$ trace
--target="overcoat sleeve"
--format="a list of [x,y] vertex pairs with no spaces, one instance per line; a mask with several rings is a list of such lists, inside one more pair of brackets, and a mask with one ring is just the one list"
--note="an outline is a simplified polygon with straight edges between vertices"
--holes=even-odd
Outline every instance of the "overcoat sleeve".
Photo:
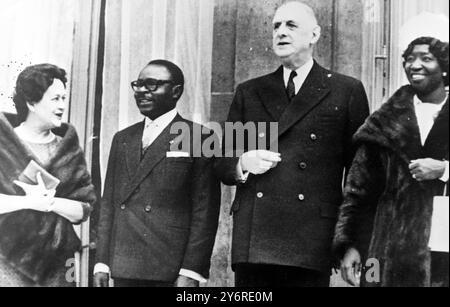
[[364,254],[370,237],[373,223],[373,210],[382,191],[385,183],[382,159],[382,155],[378,149],[373,146],[366,144],[362,144],[358,149],[348,175],[347,182],[344,191],[344,200],[342,206],[340,207],[338,221],[335,230],[335,234],[333,244],[334,255],[341,260],[348,248],[352,247],[356,248]]
[[113,140],[110,152],[106,176],[103,196],[101,202],[100,214],[98,226],[98,233],[96,257],[97,263],[102,263],[109,265],[110,260],[109,256],[111,235],[113,224],[115,207],[113,201],[113,196],[115,185],[115,176],[116,178],[115,170],[117,163],[120,163],[117,152],[118,148],[118,136],[116,135]]

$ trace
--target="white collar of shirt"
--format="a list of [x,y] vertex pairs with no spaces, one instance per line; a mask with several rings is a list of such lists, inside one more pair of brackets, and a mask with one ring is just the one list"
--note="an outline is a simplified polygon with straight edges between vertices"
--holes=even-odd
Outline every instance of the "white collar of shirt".
[[435,121],[442,109],[448,98],[448,94],[443,102],[439,104],[427,103],[422,102],[415,94],[414,99],[414,106],[420,132],[421,137],[422,145],[425,145],[426,140],[428,136],[431,131]]
[[[309,60],[302,66],[296,70],[297,75],[294,79],[295,89],[295,93],[297,94],[303,85],[305,81],[312,69],[314,65],[314,61],[312,57],[310,60]],[[287,88],[289,80],[292,70],[289,69],[285,67],[283,67],[284,79],[285,87]]]
[[144,148],[150,146],[169,124],[174,120],[177,115],[177,110],[175,109],[168,112],[154,120],[152,120],[147,117],[145,118],[143,135],[142,139],[142,143]]

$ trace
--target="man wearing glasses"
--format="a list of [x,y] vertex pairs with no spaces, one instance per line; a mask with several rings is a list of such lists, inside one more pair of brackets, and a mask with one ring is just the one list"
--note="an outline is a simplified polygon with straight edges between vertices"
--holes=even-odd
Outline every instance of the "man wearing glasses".
[[[197,286],[208,278],[212,251],[218,224],[220,201],[220,184],[213,174],[213,159],[204,156],[194,157],[193,150],[202,144],[208,135],[204,135],[198,142],[191,132],[199,129],[195,124],[182,118],[176,111],[176,105],[184,90],[184,76],[179,67],[172,63],[164,60],[151,61],[142,71],[137,81],[131,83],[137,105],[145,120],[116,134],[113,140],[108,165],[98,230],[97,263],[94,269],[94,286],[107,287],[111,276],[116,287],[146,287]],[[181,124],[189,127],[190,133],[175,131],[172,127]],[[184,151],[173,151],[182,142]]]

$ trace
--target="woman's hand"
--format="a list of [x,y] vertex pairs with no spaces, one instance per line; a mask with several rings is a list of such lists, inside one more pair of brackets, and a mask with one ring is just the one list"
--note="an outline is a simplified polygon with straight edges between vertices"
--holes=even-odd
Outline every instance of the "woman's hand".
[[36,177],[38,184],[34,185],[27,184],[16,180],[14,183],[18,186],[24,191],[26,195],[23,200],[25,208],[41,212],[49,212],[51,207],[54,202],[54,196],[56,192],[55,190],[47,190],[43,181],[42,177],[39,172]]
[[440,179],[444,175],[446,164],[444,161],[435,160],[430,158],[425,159],[413,160],[409,166],[410,171],[413,178],[420,182],[429,180],[433,180]]
[[354,248],[349,248],[341,262],[341,275],[344,281],[348,283],[353,286],[360,286],[361,271],[362,267],[361,266],[361,257],[359,251]]

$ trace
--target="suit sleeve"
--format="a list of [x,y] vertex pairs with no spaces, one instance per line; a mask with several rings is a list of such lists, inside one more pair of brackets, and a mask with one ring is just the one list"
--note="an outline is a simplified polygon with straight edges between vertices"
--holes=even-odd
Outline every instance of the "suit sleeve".
[[110,241],[114,217],[114,210],[113,197],[115,177],[115,173],[116,163],[120,163],[117,159],[117,143],[118,145],[117,134],[113,140],[110,152],[106,176],[103,196],[101,202],[100,213],[98,227],[98,233],[96,257],[96,262],[105,264],[109,266],[110,259],[109,255],[110,249]]
[[184,257],[182,268],[188,270],[195,272],[206,278],[209,278],[209,273],[211,258],[217,232],[220,209],[221,192],[219,179],[214,175],[214,158],[203,158],[196,158],[194,165],[191,189],[192,215],[189,240]]
[[374,215],[379,197],[384,188],[385,182],[385,172],[382,161],[383,159],[379,148],[366,144],[364,144],[359,147],[352,165],[349,172],[346,185],[344,191],[344,200],[339,212],[338,221],[335,230],[335,234],[333,244],[334,255],[341,260],[348,248],[352,247],[356,248],[365,256],[371,236]]
[[348,172],[354,157],[356,150],[352,140],[353,136],[362,125],[369,116],[369,105],[367,96],[364,87],[362,83],[358,81],[358,82],[353,88],[350,98],[348,106],[348,120],[345,135],[345,158],[346,172]]
[[[226,129],[224,131],[222,142],[222,158],[216,160],[215,165],[215,170],[217,175],[223,183],[230,186],[237,185],[239,176],[237,172],[237,166],[240,157],[237,150],[244,151],[246,148],[236,148],[237,143],[234,135],[227,134]],[[229,113],[226,123],[244,123],[243,107],[244,103],[244,97],[242,88],[240,85],[236,91]]]

